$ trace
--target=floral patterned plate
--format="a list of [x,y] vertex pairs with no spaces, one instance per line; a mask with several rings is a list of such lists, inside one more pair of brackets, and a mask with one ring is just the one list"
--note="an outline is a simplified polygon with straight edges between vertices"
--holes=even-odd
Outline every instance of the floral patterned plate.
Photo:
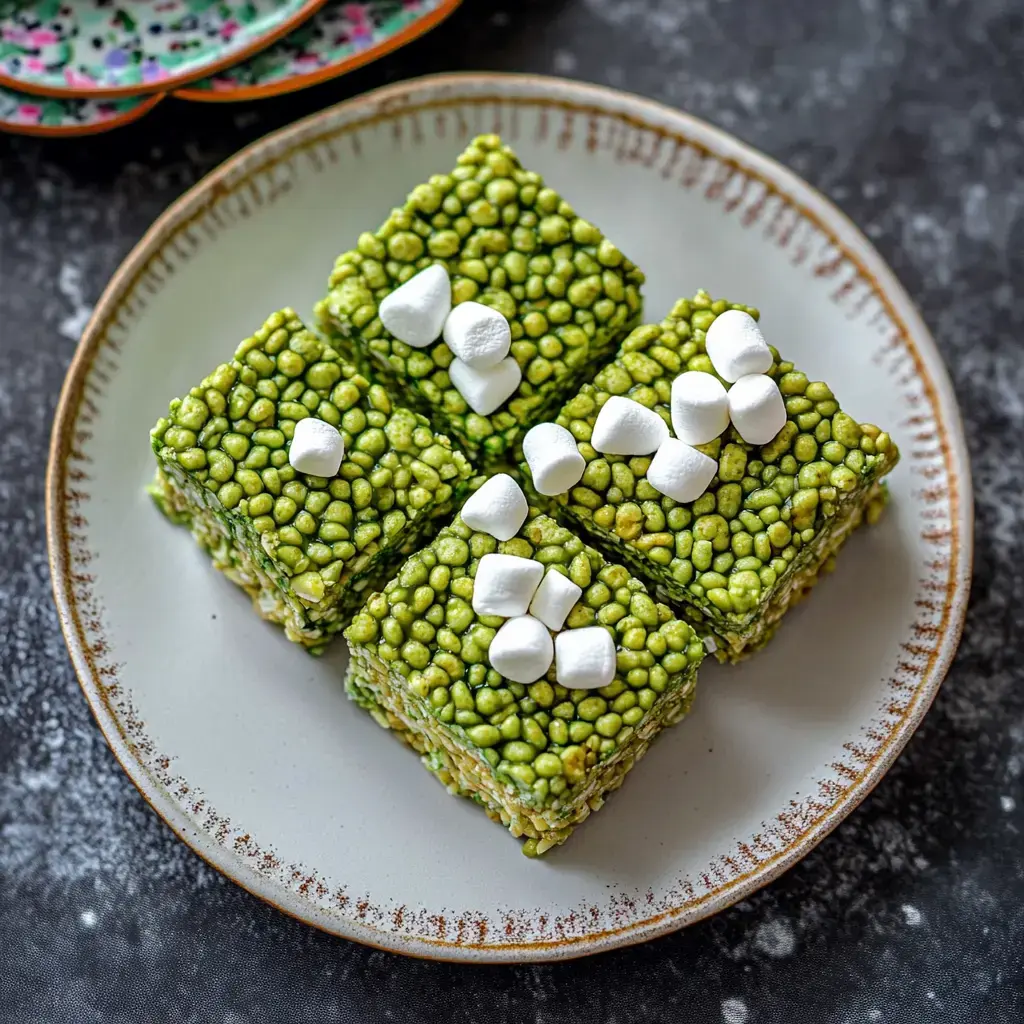
[[136,98],[91,99],[39,97],[0,87],[0,131],[22,134],[57,136],[73,136],[100,133],[132,122],[146,114],[165,97],[162,93]]
[[203,102],[233,102],[261,98],[298,90],[341,75],[378,58],[418,38],[454,12],[462,0],[366,0],[359,2],[333,0],[306,23],[287,36],[248,60],[203,79],[175,92],[176,97]]
[[133,96],[174,87],[208,75],[249,56],[292,31],[321,7],[327,0],[153,0],[143,3],[117,0],[0,0],[0,85],[39,95],[97,98]]

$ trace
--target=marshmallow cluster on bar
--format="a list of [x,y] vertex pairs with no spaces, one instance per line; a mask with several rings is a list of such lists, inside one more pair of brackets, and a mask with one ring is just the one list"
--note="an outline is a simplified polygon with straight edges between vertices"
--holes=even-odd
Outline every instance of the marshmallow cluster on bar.
[[785,424],[787,417],[784,401],[775,379],[765,374],[754,373],[741,376],[726,390],[714,375],[701,371],[688,371],[675,379],[671,393],[671,414],[676,438],[691,445],[706,444],[723,433],[730,421],[744,441],[753,445],[765,445],[772,441]]
[[[551,633],[556,633],[558,638],[579,633],[581,638],[570,642],[571,654],[562,656],[562,667],[557,670],[558,681],[571,688],[592,688],[607,685],[615,675],[615,647],[610,634],[601,627],[560,632],[571,610],[583,595],[583,589],[554,567],[547,568],[537,560],[508,554],[490,553],[480,558],[474,580],[472,607],[477,614],[506,617],[488,648],[488,659],[492,667],[507,679],[526,685],[546,676],[556,655]],[[501,541],[508,541],[519,532],[529,513],[527,499],[511,475],[500,473],[489,479],[468,499],[461,512],[462,521],[472,529],[487,533]],[[596,681],[605,678],[609,662],[612,670],[607,682]]]
[[[767,373],[775,360],[755,320],[748,313],[738,310],[729,310],[716,317],[705,334],[706,352],[718,377],[704,371],[685,371],[672,382],[670,412],[675,437],[665,439],[658,448],[647,472],[648,482],[660,492],[679,502],[694,502],[708,489],[718,470],[717,461],[703,454],[695,446],[706,444],[721,436],[731,422],[742,439],[749,444],[764,445],[772,441],[785,424],[787,417],[784,401],[777,384]],[[719,378],[732,384],[727,390]]]
[[[611,634],[603,627],[587,627],[562,631],[565,619],[583,593],[582,589],[555,568],[550,568],[545,575],[543,565],[531,559],[494,553],[481,557],[474,581],[472,607],[478,614],[508,617],[495,634],[488,650],[488,659],[492,667],[507,679],[524,684],[533,683],[547,674],[557,651],[556,679],[567,688],[590,689],[609,685],[616,672],[616,649]],[[553,644],[551,632],[557,633]]]
[[522,372],[516,360],[510,356],[511,328],[505,316],[490,307],[470,300],[452,308],[451,283],[447,269],[442,264],[434,264],[415,275],[384,298],[379,305],[378,314],[383,325],[396,339],[414,348],[424,348],[436,342],[442,336],[455,358],[449,368],[450,381],[475,413],[486,416],[496,411],[516,392],[522,379]]
[[[744,442],[760,446],[770,443],[787,422],[785,402],[775,380],[767,375],[775,359],[754,318],[740,310],[727,310],[714,319],[705,335],[706,350],[715,372],[687,371],[676,377],[671,386],[669,410],[674,438],[661,415],[629,397],[611,395],[598,412],[589,442],[598,453],[622,456],[653,455],[647,474],[648,482],[660,492],[679,502],[694,502],[708,489],[717,472],[718,462],[697,449],[721,436],[731,422]],[[551,496],[569,491],[581,478],[587,466],[571,433],[555,423],[542,423],[529,430],[523,442],[523,453],[538,493]]]
[[727,394],[729,419],[744,441],[754,445],[767,445],[784,426],[787,417],[783,398],[775,381],[767,374],[775,360],[754,318],[742,310],[727,310],[715,318],[707,330],[705,338],[706,351],[717,374],[732,385]]
[[332,478],[338,473],[344,454],[344,441],[337,428],[323,420],[313,417],[306,417],[296,422],[288,453],[289,463],[298,472],[313,476]]

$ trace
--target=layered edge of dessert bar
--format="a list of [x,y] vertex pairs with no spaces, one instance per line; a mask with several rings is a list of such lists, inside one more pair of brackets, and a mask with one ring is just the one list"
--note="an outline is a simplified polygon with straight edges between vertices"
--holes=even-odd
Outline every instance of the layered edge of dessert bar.
[[395,404],[384,387],[369,380],[306,326],[290,308],[276,312],[224,362],[181,398],[170,402],[168,414],[150,432],[158,470],[150,493],[170,519],[187,526],[218,569],[247,592],[260,616],[283,626],[289,638],[317,653],[349,622],[368,592],[386,580],[408,552],[423,543],[469,491],[470,464],[445,436],[436,434],[422,415]]
[[[704,291],[677,302],[663,323],[639,326],[625,339],[615,358],[563,406],[554,422],[579,452],[578,469],[538,492],[536,472],[545,472],[542,459],[523,459],[522,470],[535,498],[610,557],[618,558],[694,626],[720,660],[738,660],[767,643],[785,614],[832,565],[839,549],[860,523],[876,521],[888,498],[882,479],[896,465],[900,453],[888,433],[845,413],[828,384],[812,380],[761,338],[756,309],[710,298]],[[625,446],[604,436],[615,430],[624,400],[641,405],[651,437]],[[720,367],[709,356],[708,339],[713,324],[725,313],[716,341]],[[717,372],[732,360],[738,369]]]
[[346,685],[353,700],[421,755],[424,765],[454,794],[470,797],[491,817],[525,840],[522,851],[532,857],[562,843],[622,782],[659,732],[684,717],[691,705],[704,648],[696,633],[624,567],[610,562],[563,525],[524,504],[525,522],[506,541],[468,525],[459,515],[423,550],[412,555],[382,591],[371,595],[346,632],[352,654]]
[[[462,153],[451,171],[434,175],[414,189],[377,230],[362,233],[353,249],[337,257],[326,295],[316,308],[317,324],[407,402],[420,410],[484,467],[510,461],[515,444],[528,425],[553,413],[599,365],[609,359],[626,333],[641,320],[643,274],[598,228],[583,217],[536,173],[524,168],[515,153],[494,134],[477,137]],[[385,299],[430,267],[443,267],[451,281],[451,306],[473,301],[492,308],[508,321],[512,341],[503,364],[475,372],[502,378],[506,393],[498,408],[476,400],[459,376],[473,376],[472,368],[452,366],[460,361],[437,331],[407,335],[386,314]]]

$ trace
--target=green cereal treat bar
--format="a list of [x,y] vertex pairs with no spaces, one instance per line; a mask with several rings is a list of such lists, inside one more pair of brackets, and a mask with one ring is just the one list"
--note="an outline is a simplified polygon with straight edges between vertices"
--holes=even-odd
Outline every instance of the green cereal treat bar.
[[827,384],[813,381],[773,350],[774,362],[768,374],[779,384],[788,419],[772,442],[759,447],[744,442],[731,424],[719,438],[697,448],[718,462],[718,471],[707,490],[692,503],[677,503],[656,490],[645,477],[652,458],[602,455],[589,443],[599,410],[611,395],[626,396],[659,413],[669,425],[671,382],[684,370],[714,371],[705,349],[705,333],[716,316],[728,309],[740,309],[757,318],[757,310],[711,299],[704,291],[678,302],[661,325],[643,325],[628,335],[615,358],[563,406],[556,422],[571,432],[586,463],[581,481],[569,491],[545,500],[574,529],[631,568],[656,594],[692,622],[721,660],[737,660],[767,642],[785,612],[808,591],[853,530],[865,520],[874,522],[885,504],[883,477],[898,463],[899,451],[887,432],[845,414]]
[[[410,557],[382,592],[371,595],[346,632],[352,654],[347,684],[350,697],[422,755],[422,761],[453,793],[469,796],[516,837],[525,837],[524,852],[533,857],[562,842],[618,786],[661,729],[680,720],[689,710],[704,649],[694,630],[648,594],[647,588],[625,568],[611,563],[556,521],[533,509],[517,535],[504,543],[466,526],[459,516],[428,546]],[[481,558],[493,552],[534,559],[551,571],[563,573],[583,590],[561,631],[603,626],[615,640],[616,664],[613,682],[600,689],[568,689],[558,683],[554,664],[543,678],[529,685],[508,680],[489,664],[488,650],[504,618],[477,614],[473,608],[474,581]]]
[[[355,248],[337,258],[326,298],[317,306],[317,318],[324,331],[346,341],[379,379],[425,413],[473,457],[480,456],[484,464],[501,460],[526,426],[554,413],[600,363],[607,361],[629,329],[640,321],[642,274],[598,228],[584,219],[536,174],[523,168],[515,154],[495,135],[477,137],[458,159],[455,169],[417,186],[377,231],[361,234]],[[523,372],[518,390],[495,412],[485,417],[472,412],[447,373],[453,354],[442,340],[428,348],[414,349],[392,337],[381,324],[377,306],[389,293],[431,264],[444,264],[451,278],[453,304],[474,300],[495,308],[510,321],[513,355]]]
[[[303,325],[292,309],[275,312],[258,331],[239,345],[231,361],[222,364],[182,398],[171,401],[168,414],[150,432],[159,469],[151,493],[170,519],[187,525],[221,571],[248,592],[260,616],[283,625],[289,638],[318,653],[331,636],[346,626],[370,589],[386,580],[400,562],[466,495],[471,469],[465,457],[419,415],[392,403],[385,388],[368,380]],[[332,479],[299,474],[289,463],[289,446],[297,421],[314,416],[338,428],[344,443],[344,461]]]

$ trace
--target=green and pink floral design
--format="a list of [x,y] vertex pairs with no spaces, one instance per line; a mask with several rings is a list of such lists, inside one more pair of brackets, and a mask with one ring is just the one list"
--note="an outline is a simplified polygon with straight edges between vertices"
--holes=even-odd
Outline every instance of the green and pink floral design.
[[0,131],[34,134],[73,135],[89,134],[108,130],[136,119],[146,113],[162,98],[160,94],[135,98],[95,99],[76,99],[33,96],[0,87]]
[[0,83],[29,92],[84,95],[126,91],[146,92],[188,81],[236,57],[241,59],[263,40],[270,41],[316,12],[325,0],[152,0],[141,4],[111,0],[0,0]]
[[329,69],[337,69],[339,74],[352,59],[386,44],[388,40],[435,13],[442,14],[456,6],[451,0],[366,0],[362,2],[340,2],[332,0],[307,23],[247,61],[191,84],[184,92],[191,98],[203,98],[198,93],[220,94],[216,98],[227,98],[224,94],[239,92],[241,98],[248,98],[254,91],[283,92],[291,88],[301,88],[310,77],[319,79],[330,77]]

